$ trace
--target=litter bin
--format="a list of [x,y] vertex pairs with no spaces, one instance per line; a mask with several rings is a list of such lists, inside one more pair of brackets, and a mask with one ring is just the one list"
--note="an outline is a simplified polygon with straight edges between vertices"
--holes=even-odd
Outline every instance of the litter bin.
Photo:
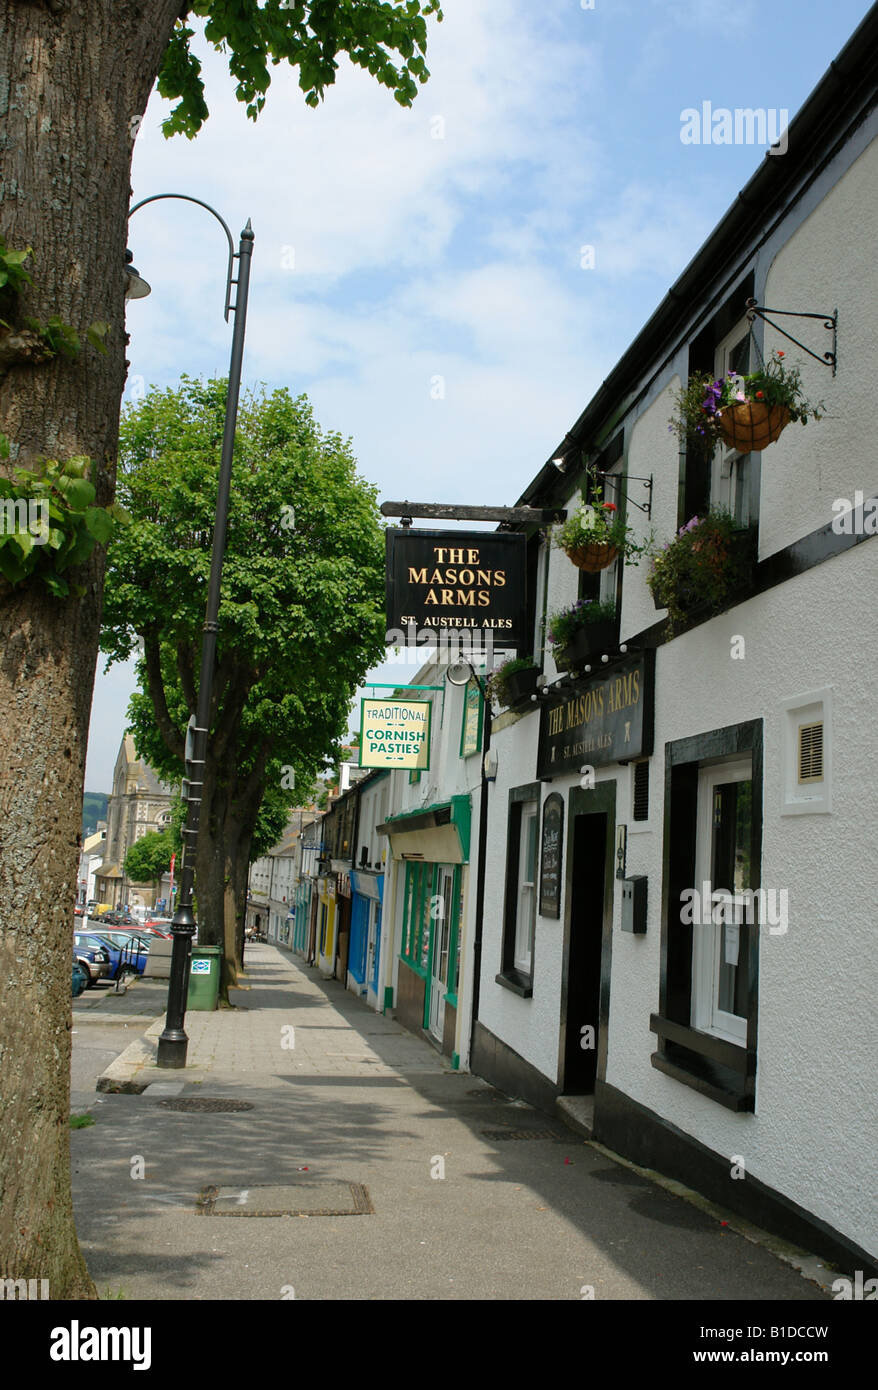
[[193,945],[191,952],[189,984],[187,1002],[187,1011],[214,1011],[217,1007],[221,962],[221,948],[217,946],[203,946]]

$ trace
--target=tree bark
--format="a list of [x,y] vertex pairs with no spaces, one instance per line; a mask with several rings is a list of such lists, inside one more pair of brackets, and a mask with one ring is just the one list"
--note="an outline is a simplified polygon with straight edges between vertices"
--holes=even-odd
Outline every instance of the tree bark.
[[[69,1127],[72,925],[80,839],[85,753],[97,653],[105,555],[100,547],[74,578],[86,586],[84,598],[56,599],[36,580],[0,596],[0,714],[3,720],[4,754],[0,766],[0,1277],[48,1279],[52,1300],[96,1297],[76,1239],[70,1186]],[[81,333],[95,320],[109,323],[105,356],[86,346],[75,359],[3,363],[0,379],[0,429],[11,442],[10,466],[85,454],[96,462],[97,502],[107,504],[114,492],[119,405],[125,377],[124,276],[132,121],[142,113],[181,4],[160,0],[148,6],[111,0],[72,0],[64,6],[0,0],[0,150],[0,230],[11,249],[33,248],[33,285],[22,294],[17,310],[44,323],[55,313]]]

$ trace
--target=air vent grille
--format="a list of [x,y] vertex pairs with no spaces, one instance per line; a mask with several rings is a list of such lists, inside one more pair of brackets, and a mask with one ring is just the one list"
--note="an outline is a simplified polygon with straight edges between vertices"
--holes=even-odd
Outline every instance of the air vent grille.
[[649,762],[645,760],[636,764],[634,770],[633,813],[633,821],[646,821],[649,817]]
[[822,781],[824,774],[824,760],[823,721],[799,726],[798,757],[798,783]]

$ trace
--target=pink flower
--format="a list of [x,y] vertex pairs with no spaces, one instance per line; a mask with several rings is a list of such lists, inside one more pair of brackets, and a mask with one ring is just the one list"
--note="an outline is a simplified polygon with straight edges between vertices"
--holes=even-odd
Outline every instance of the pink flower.
[[743,391],[739,391],[736,395],[736,400],[740,402],[745,402],[746,398]]

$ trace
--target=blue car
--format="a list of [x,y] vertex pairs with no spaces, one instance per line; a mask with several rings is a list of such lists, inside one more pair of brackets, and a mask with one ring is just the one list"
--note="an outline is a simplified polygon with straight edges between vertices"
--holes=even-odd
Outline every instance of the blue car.
[[89,983],[89,974],[78,960],[74,959],[72,966],[72,997],[76,998],[86,989]]
[[110,936],[98,935],[94,933],[74,933],[75,948],[103,951],[108,960],[108,975],[113,979],[118,979],[125,972],[141,974],[145,968],[148,952],[138,938],[132,937],[114,940]]

